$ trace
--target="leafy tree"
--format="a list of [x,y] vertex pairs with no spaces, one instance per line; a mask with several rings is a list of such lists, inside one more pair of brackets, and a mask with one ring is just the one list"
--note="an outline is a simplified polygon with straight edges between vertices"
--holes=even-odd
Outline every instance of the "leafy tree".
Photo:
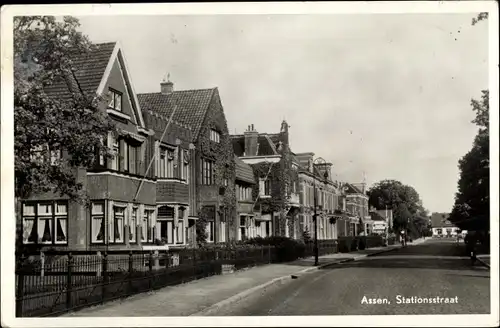
[[458,183],[458,190],[455,196],[455,203],[450,216],[450,221],[457,222],[474,217],[489,216],[489,184],[489,101],[489,94],[488,90],[483,90],[481,100],[471,99],[472,110],[476,112],[476,118],[471,122],[475,124],[480,128],[476,136],[471,150],[459,160],[460,177]]
[[369,200],[369,204],[377,209],[385,209],[386,207],[393,210],[393,214],[394,220],[392,229],[397,232],[399,229],[408,227],[408,217],[411,221],[418,215],[425,212],[422,206],[419,195],[413,187],[402,184],[400,181],[394,180],[383,180],[373,185],[368,192]]
[[[75,167],[90,167],[95,159],[98,151],[102,156],[109,156],[109,151],[101,139],[114,128],[104,112],[99,110],[99,105],[102,99],[94,94],[86,94],[79,85],[76,75],[78,68],[73,62],[89,53],[93,46],[86,36],[77,31],[79,24],[78,19],[71,17],[65,17],[61,20],[51,16],[23,16],[14,18],[14,109],[15,191],[16,199],[28,197],[33,194],[51,191],[80,200],[85,199],[81,186],[74,178]],[[61,83],[71,92],[71,97],[53,97],[47,90]]]

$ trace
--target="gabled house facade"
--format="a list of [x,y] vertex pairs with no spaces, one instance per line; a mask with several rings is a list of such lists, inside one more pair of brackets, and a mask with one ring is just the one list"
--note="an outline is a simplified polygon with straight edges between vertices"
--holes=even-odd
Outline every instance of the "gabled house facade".
[[295,155],[299,163],[300,204],[301,208],[299,217],[300,236],[306,231],[312,239],[315,233],[314,216],[314,191],[316,188],[316,205],[318,237],[319,240],[334,239],[338,238],[337,223],[337,219],[335,216],[335,210],[339,208],[340,193],[336,182],[331,179],[331,163],[322,163],[314,164],[314,153],[299,153]]
[[[192,225],[195,221],[200,220],[196,225],[196,234],[200,234],[203,227],[207,242],[225,242],[233,229],[229,229],[227,225],[235,226],[236,197],[235,192],[235,164],[225,116],[219,93],[218,88],[175,91],[173,83],[165,80],[161,85],[161,92],[139,94],[138,98],[141,105],[144,109],[172,119],[181,125],[187,127],[190,132],[190,140],[184,140],[184,143],[190,142],[190,181],[187,185],[189,190],[188,205],[186,209],[188,225]],[[159,142],[154,151],[161,152]]]
[[461,230],[452,223],[451,223],[449,219],[450,213],[439,213],[435,212],[431,214],[432,236],[440,238],[445,237],[455,237]]
[[253,195],[253,188],[255,187],[256,183],[253,171],[251,166],[235,156],[236,182],[237,211],[236,224],[236,240],[243,240],[253,238],[259,236],[264,236],[270,234],[268,222],[261,224],[261,221],[256,221],[255,219],[258,213],[254,212],[255,201]]
[[298,214],[300,209],[298,175],[299,166],[290,148],[288,131],[289,127],[286,121],[282,121],[280,133],[259,133],[251,124],[243,135],[231,135],[234,153],[239,159],[252,167],[256,183],[252,192],[252,196],[255,201],[254,211],[259,212],[255,219],[255,225],[252,229],[260,228],[260,236],[264,237],[274,235],[292,237],[296,238],[298,234]]
[[371,222],[371,218],[369,214],[368,196],[366,195],[365,184],[344,183],[342,189],[345,199],[345,209],[349,218],[348,222],[345,222],[347,235],[352,236],[357,236],[360,232],[360,224],[363,224],[363,230],[365,234],[369,234],[366,229],[370,229]]
[[190,127],[150,110],[142,110],[147,126],[155,132],[154,148],[155,158],[152,168],[156,181],[156,194],[157,216],[154,235],[155,241],[160,244],[171,247],[184,247],[188,245],[195,245],[196,237],[195,219],[189,216],[191,206],[190,201],[190,192],[194,183],[191,172],[192,163],[195,156],[195,151],[192,139]]
[[83,185],[83,191],[90,199],[89,204],[85,205],[51,193],[35,195],[23,201],[21,212],[23,223],[23,244],[38,244],[43,246],[79,250],[134,249],[139,249],[146,245],[154,243],[153,230],[156,218],[156,182],[154,176],[150,173],[146,175],[146,169],[149,161],[152,157],[154,133],[147,128],[135,93],[122,49],[118,43],[97,44],[90,54],[74,58],[75,71],[73,76],[64,81],[58,81],[45,90],[50,97],[71,97],[71,92],[75,92],[74,85],[78,85],[81,91],[89,94],[102,95],[104,100],[99,104],[99,108],[115,123],[117,133],[111,133],[103,138],[109,147],[113,149],[114,156],[109,159],[97,155],[95,166],[89,169],[75,168],[75,179]]

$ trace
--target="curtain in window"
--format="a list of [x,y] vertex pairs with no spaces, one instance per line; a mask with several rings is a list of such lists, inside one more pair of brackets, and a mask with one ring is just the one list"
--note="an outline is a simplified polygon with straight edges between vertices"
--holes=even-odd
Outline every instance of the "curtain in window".
[[94,217],[93,220],[92,225],[92,229],[93,237],[94,235],[93,241],[97,242],[101,242],[104,241],[104,236],[105,228],[104,221],[103,217]]
[[66,226],[66,222],[67,224],[66,218],[58,218],[56,219],[57,223],[57,227],[56,231],[57,241],[61,242],[66,241],[67,241],[67,239],[66,232],[67,234]]
[[36,242],[36,232],[34,228],[34,222],[35,222],[34,218],[26,219],[25,217],[23,224],[23,238],[24,242]]
[[42,242],[52,242],[51,219],[40,219],[39,226],[39,236],[42,236]]

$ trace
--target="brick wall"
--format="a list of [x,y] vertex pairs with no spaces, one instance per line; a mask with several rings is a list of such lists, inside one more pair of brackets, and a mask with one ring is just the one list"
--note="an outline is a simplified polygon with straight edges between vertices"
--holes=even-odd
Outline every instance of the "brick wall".
[[174,202],[189,203],[189,186],[186,184],[178,182],[167,182],[157,181],[157,193],[156,197],[158,202]]

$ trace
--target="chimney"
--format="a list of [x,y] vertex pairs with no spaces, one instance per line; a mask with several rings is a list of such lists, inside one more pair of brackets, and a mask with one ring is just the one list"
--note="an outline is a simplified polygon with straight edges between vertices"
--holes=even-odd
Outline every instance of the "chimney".
[[245,144],[245,156],[257,156],[258,146],[258,132],[254,129],[254,125],[252,124],[248,126],[248,130],[244,132]]
[[174,90],[174,86],[173,82],[170,81],[170,73],[168,73],[167,76],[167,81],[165,81],[165,77],[161,83],[160,82],[161,89],[161,93],[165,95],[172,93]]
[[289,145],[289,136],[288,131],[289,127],[288,123],[284,120],[282,121],[280,132],[281,136],[281,140],[286,147],[290,146]]

